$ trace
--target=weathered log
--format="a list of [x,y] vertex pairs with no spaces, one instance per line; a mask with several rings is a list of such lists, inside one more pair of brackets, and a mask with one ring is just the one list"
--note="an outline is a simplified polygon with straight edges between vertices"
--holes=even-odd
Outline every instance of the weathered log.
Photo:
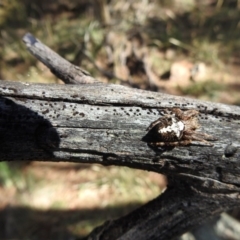
[[[4,160],[35,159],[50,160],[83,161],[89,163],[113,164],[146,169],[168,174],[175,174],[187,177],[196,176],[209,178],[231,184],[240,184],[238,159],[239,161],[240,107],[206,102],[158,93],[139,90],[116,85],[93,84],[87,85],[76,85],[30,84],[6,81],[0,81],[1,105],[1,134],[6,134],[4,144],[0,153],[0,159]],[[176,147],[171,150],[160,148],[152,148],[142,140],[147,133],[146,129],[149,124],[160,117],[159,110],[178,106],[182,109],[197,109],[200,113],[199,121],[201,125],[201,131],[214,136],[217,140],[213,142],[213,147],[197,142],[185,147]],[[21,138],[28,142],[19,141]],[[30,147],[31,151],[24,151]],[[8,152],[9,148],[13,150]],[[44,150],[40,149],[44,146]]]
[[[239,129],[239,107],[205,102],[123,87],[115,85],[92,84],[88,85],[56,85],[30,84],[2,81],[0,85],[1,101],[0,99],[1,119],[0,135],[1,141],[0,160],[31,160],[54,161],[68,161],[120,165],[163,173],[179,181],[188,183],[191,187],[181,189],[178,193],[178,185],[173,184],[177,193],[170,195],[171,189],[148,205],[151,210],[147,210],[148,217],[143,214],[144,210],[139,210],[137,214],[139,221],[134,217],[128,219],[129,228],[123,227],[118,237],[125,234],[130,231],[139,232],[140,226],[149,220],[150,228],[156,227],[162,239],[167,239],[186,230],[201,219],[237,205],[239,201]],[[201,114],[199,119],[203,131],[215,136],[218,140],[213,142],[214,146],[203,146],[198,143],[183,147],[177,147],[171,150],[150,148],[142,139],[146,134],[146,129],[150,123],[159,117],[158,109],[170,108],[176,104],[183,109],[198,109]],[[182,222],[184,218],[184,227],[179,222],[176,227],[173,213],[182,210]],[[154,239],[147,228],[141,239]],[[166,223],[159,227],[157,219]],[[167,223],[168,229],[165,236],[163,232]],[[167,209],[172,220],[167,219]],[[151,220],[153,211],[155,224]],[[136,224],[135,229],[130,223],[132,218],[132,224]],[[109,228],[116,226],[110,223]],[[197,211],[199,218],[194,215]],[[190,208],[189,204],[195,208]],[[173,226],[176,231],[172,231]]]
[[[110,85],[92,82],[92,84],[74,85],[33,84],[5,81],[0,81],[0,137],[1,141],[0,154],[1,161],[24,160],[55,161],[65,161],[124,166],[162,173],[169,177],[169,187],[163,194],[146,205],[124,217],[96,229],[87,239],[132,239],[170,239],[177,236],[206,218],[214,216],[224,210],[232,208],[240,204],[239,194],[240,190],[240,149],[240,128],[240,107],[208,102],[181,97],[129,88],[116,85]],[[149,124],[159,118],[161,110],[174,108],[174,106],[183,110],[192,109],[199,111],[200,130],[216,138],[212,146],[199,142],[193,142],[188,146],[183,146],[172,148],[153,148],[144,141]]]

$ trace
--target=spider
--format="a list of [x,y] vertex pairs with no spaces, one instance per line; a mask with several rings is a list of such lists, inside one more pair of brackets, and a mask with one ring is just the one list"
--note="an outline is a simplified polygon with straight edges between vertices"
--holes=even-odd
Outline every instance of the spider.
[[213,137],[204,133],[195,131],[200,127],[197,116],[198,116],[199,112],[195,110],[189,110],[183,111],[178,108],[173,108],[170,113],[166,110],[164,111],[166,114],[152,123],[150,125],[147,129],[151,135],[151,139],[155,140],[147,143],[153,146],[173,146],[171,147],[179,146],[183,146],[190,145],[192,141],[196,141],[205,143],[207,145],[214,146],[206,140],[214,140]]

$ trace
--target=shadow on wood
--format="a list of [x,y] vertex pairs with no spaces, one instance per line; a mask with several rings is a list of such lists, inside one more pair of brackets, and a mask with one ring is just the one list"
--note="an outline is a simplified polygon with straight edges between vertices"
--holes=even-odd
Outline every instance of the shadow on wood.
[[[41,116],[37,113],[27,108],[22,105],[16,104],[13,100],[4,97],[0,97],[0,132],[1,146],[0,157],[1,161],[26,160],[41,160],[47,158],[50,160],[53,158],[52,150],[58,148],[60,142],[60,138],[57,132],[52,125],[50,121]],[[21,101],[20,97],[18,101]]]
[[[24,41],[29,51],[51,69],[54,74],[59,77],[66,83],[77,83],[82,85],[53,85],[16,83],[8,81],[0,81],[1,102],[0,100],[1,119],[0,134],[1,139],[0,160],[24,160],[65,161],[84,163],[98,163],[104,165],[116,165],[153,171],[167,175],[169,182],[168,188],[162,195],[126,216],[114,221],[110,221],[94,230],[86,239],[119,240],[137,239],[142,240],[168,240],[176,237],[198,224],[206,218],[213,217],[222,211],[233,208],[240,204],[240,127],[240,107],[202,101],[159,93],[127,88],[122,86],[101,84],[82,70],[63,59],[31,35],[24,35]],[[144,140],[147,127],[159,117],[159,111],[173,108],[178,108],[183,111],[193,109],[198,112],[199,130],[213,136],[216,140],[211,147],[198,142],[185,146],[181,146],[164,150],[151,148]]]

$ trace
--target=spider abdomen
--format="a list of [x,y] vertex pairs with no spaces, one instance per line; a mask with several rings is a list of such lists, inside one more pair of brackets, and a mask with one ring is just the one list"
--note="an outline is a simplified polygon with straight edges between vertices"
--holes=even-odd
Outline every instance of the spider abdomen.
[[204,143],[209,146],[214,146],[206,140],[214,140],[214,138],[210,135],[197,131],[200,126],[198,122],[198,116],[199,112],[193,109],[184,111],[178,108],[174,108],[170,111],[164,110],[166,114],[158,119],[152,123],[150,125],[147,129],[148,133],[148,137],[146,141],[153,146],[185,146],[191,144],[192,141],[196,141]]
[[155,125],[151,130],[155,132],[154,136],[158,142],[159,140],[167,142],[178,141],[182,138],[184,129],[184,125],[182,121],[175,117],[162,117],[160,122]]

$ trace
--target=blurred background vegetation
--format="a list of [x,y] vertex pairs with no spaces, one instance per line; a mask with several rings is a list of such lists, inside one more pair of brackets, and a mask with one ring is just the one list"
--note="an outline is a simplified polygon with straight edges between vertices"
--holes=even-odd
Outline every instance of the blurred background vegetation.
[[[134,87],[180,95],[185,95],[218,102],[240,105],[240,84],[239,80],[240,70],[240,0],[133,0],[129,1],[109,0],[41,0],[0,0],[0,79],[44,83],[62,83],[44,66],[28,53],[21,39],[26,32],[30,32],[63,57],[84,68],[101,81],[127,85]],[[114,218],[124,214],[158,195],[166,186],[165,178],[157,174],[123,168],[60,163],[10,163],[1,162],[0,168],[0,226],[4,226],[0,231],[0,239],[69,239],[74,236],[81,237],[108,218]]]

